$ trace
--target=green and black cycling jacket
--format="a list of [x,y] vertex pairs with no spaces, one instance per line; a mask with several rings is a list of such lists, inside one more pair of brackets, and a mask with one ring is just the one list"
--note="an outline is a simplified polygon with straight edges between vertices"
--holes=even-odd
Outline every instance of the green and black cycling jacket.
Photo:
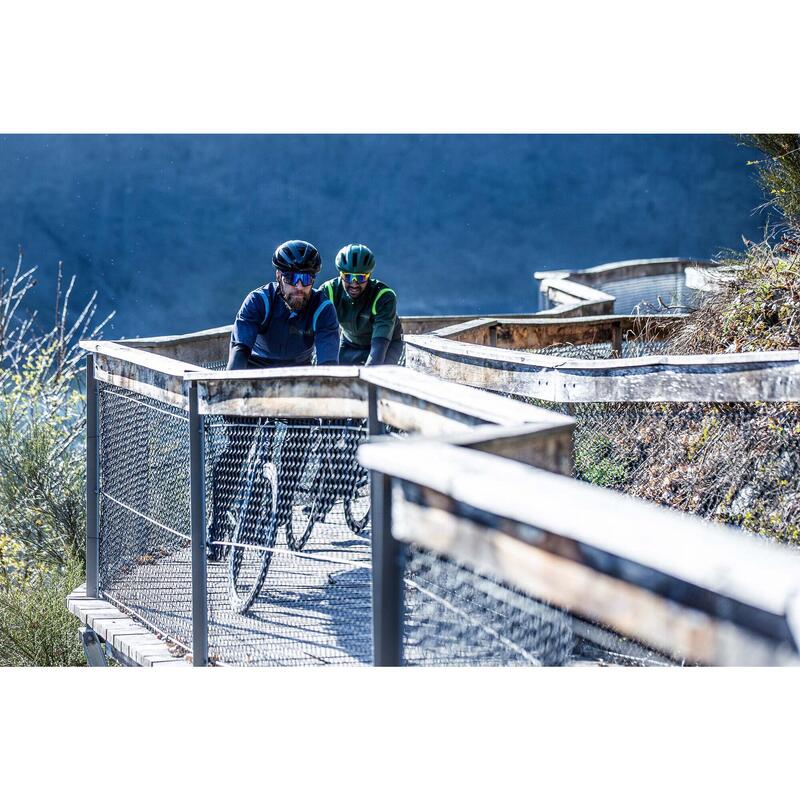
[[321,284],[320,289],[333,304],[345,339],[357,347],[370,348],[372,338],[401,339],[402,327],[397,314],[397,304],[395,291],[382,282],[371,278],[359,298],[351,299],[347,293],[340,276]]

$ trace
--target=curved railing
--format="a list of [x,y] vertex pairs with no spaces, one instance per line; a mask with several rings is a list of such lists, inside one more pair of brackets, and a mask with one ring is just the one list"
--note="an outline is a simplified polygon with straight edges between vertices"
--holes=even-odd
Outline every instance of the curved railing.
[[[70,608],[132,663],[174,663],[147,637],[155,636],[198,664],[401,663],[564,663],[608,661],[624,651],[624,663],[782,664],[798,659],[795,607],[800,581],[799,556],[775,544],[753,542],[740,534],[568,479],[573,469],[573,418],[405,368],[303,368],[225,372],[205,370],[196,365],[217,361],[223,333],[211,331],[168,340],[140,340],[135,347],[117,343],[85,342],[89,357],[87,586],[83,595],[72,598]],[[248,459],[261,458],[293,500],[282,524],[299,536],[321,494],[307,483],[312,457],[321,458],[337,488],[306,549],[290,549],[280,538],[264,545],[219,535],[211,511],[224,491],[232,498],[248,481]],[[488,374],[487,363],[502,349],[458,340],[516,341],[531,324],[540,338],[554,320],[484,320],[442,336],[408,337],[410,361],[431,374],[453,361]],[[505,390],[537,385],[540,396],[576,398],[579,386],[586,392],[585,370],[551,357],[519,352],[501,367]],[[371,440],[361,459],[371,471],[371,538],[353,534],[344,517],[344,499],[357,471],[357,444]],[[728,358],[717,372],[748,384],[748,376],[784,397],[796,392],[796,365],[787,357],[760,371]],[[237,612],[230,587],[232,564],[255,563],[268,552],[269,572],[250,606]],[[620,319],[588,322],[611,337],[636,321]],[[629,377],[631,364],[620,364],[609,380]],[[403,442],[383,433],[406,433]],[[781,381],[765,375],[783,369]]]
[[687,311],[693,301],[693,290],[704,288],[703,274],[717,266],[711,262],[693,259],[663,258],[615,262],[577,271],[538,271],[533,274],[539,284],[540,312],[552,316],[585,316],[611,314],[652,313],[663,311]]

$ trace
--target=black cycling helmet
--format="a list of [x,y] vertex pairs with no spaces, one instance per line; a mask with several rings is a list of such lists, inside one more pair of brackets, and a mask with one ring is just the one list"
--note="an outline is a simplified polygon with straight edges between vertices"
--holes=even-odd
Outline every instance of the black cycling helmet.
[[273,255],[272,262],[275,268],[282,271],[316,274],[320,272],[322,265],[322,260],[319,252],[311,243],[301,240],[289,240],[278,246]]
[[335,260],[335,265],[340,272],[359,273],[370,273],[374,270],[376,262],[374,255],[368,246],[361,244],[349,244],[342,248],[337,254]]

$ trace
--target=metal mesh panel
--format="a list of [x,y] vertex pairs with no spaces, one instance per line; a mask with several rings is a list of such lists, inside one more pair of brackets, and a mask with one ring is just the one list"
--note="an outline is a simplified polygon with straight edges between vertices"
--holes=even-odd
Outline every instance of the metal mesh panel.
[[800,546],[800,404],[768,402],[729,403],[552,403],[514,394],[500,394],[575,417],[576,423],[574,438],[574,477],[714,521],[742,528],[757,535]]
[[225,417],[207,419],[206,455],[209,522],[209,652],[211,661],[238,664],[281,665],[371,663],[371,554],[369,536],[369,474],[356,463],[356,450],[367,434],[363,420],[285,420]]
[[[527,352],[567,358],[577,358],[593,360],[598,359],[607,359],[612,357],[612,344],[610,341],[587,344],[575,345],[567,343],[538,348],[524,349],[523,352]],[[623,340],[622,347],[622,352],[619,357],[629,358],[668,353],[670,344],[666,341],[637,339]]]
[[693,304],[693,291],[687,288],[684,273],[649,276],[608,281],[594,288],[615,297],[614,314],[646,313],[651,314],[685,309]]
[[155,631],[187,648],[191,648],[191,590],[188,416],[183,411],[123,389],[100,383],[99,388],[100,450],[99,588],[105,597],[137,617]]
[[800,538],[800,405],[788,403],[652,403],[644,404],[579,404],[572,407],[578,422],[575,439],[575,467],[576,477],[716,521],[739,526],[758,534],[797,544]]
[[482,573],[417,546],[410,546],[406,549],[404,628],[404,664],[412,666],[441,666],[448,665],[493,666],[664,665],[671,663],[666,657],[597,625],[588,623]]

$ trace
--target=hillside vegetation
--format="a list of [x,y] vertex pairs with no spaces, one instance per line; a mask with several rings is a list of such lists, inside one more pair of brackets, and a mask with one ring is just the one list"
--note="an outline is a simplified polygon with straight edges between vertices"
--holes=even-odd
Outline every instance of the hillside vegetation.
[[[800,403],[665,403],[632,409],[629,404],[602,411],[602,424],[593,421],[592,428],[576,446],[576,469],[587,480],[722,523],[733,524],[755,534],[793,544],[800,544],[800,493],[793,490],[800,479]],[[764,158],[751,162],[766,193],[765,204],[773,218],[762,242],[745,241],[741,252],[727,252],[717,259],[721,268],[716,291],[709,292],[669,341],[669,353],[690,355],[800,349],[800,136],[793,134],[761,134],[742,137],[746,143],[761,149]]]
[[766,194],[764,206],[772,212],[773,220],[765,238],[760,242],[744,241],[743,251],[725,253],[717,260],[722,268],[716,292],[710,293],[671,342],[670,352],[681,354],[697,354],[792,349],[800,347],[800,134],[758,134],[743,137],[746,143],[763,150],[764,158],[749,163],[757,168],[760,181]]
[[26,298],[36,285],[36,268],[23,269],[22,256],[10,274],[0,269],[0,666],[50,666],[83,664],[84,658],[77,631],[78,622],[65,608],[65,596],[80,582],[84,567],[85,517],[85,409],[83,393],[82,354],[77,343],[82,336],[98,336],[104,324],[92,325],[95,311],[94,295],[77,315],[68,308],[75,278],[63,289],[60,265],[53,323],[45,326],[35,313],[23,314]]

